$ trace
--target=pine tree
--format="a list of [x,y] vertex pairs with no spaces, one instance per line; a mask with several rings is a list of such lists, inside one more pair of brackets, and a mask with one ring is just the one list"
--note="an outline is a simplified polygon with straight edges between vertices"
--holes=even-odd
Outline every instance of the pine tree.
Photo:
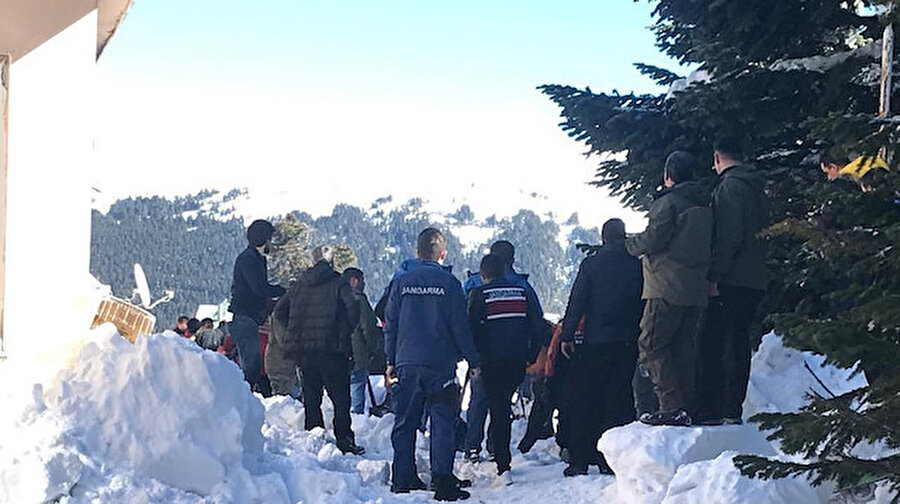
[[268,264],[270,276],[275,277],[282,286],[289,286],[307,268],[312,266],[311,249],[310,244],[312,236],[312,229],[293,214],[290,214],[273,222],[276,232],[273,237],[270,257]]
[[623,204],[645,210],[658,183],[665,154],[677,149],[692,151],[710,167],[712,142],[720,135],[743,137],[751,160],[768,175],[771,227],[765,232],[771,280],[763,306],[766,328],[773,327],[794,347],[826,355],[828,362],[848,368],[858,363],[870,386],[836,397],[812,397],[809,406],[795,414],[768,414],[755,417],[787,453],[802,454],[807,462],[790,463],[757,457],[739,457],[736,462],[745,474],[768,478],[807,473],[818,483],[829,479],[844,487],[868,480],[881,480],[900,491],[900,454],[867,460],[858,455],[860,445],[878,442],[890,449],[900,448],[900,221],[900,179],[896,165],[890,173],[879,172],[874,192],[861,192],[856,185],[827,184],[818,169],[817,158],[829,146],[858,155],[874,155],[885,146],[888,159],[899,160],[900,120],[878,118],[878,70],[883,24],[895,22],[900,9],[890,7],[895,2],[855,2],[782,0],[778,2],[699,2],[688,0],[657,0],[652,28],[659,48],[678,62],[697,66],[687,79],[668,69],[638,64],[638,68],[670,92],[647,95],[600,93],[557,84],[539,88],[561,107],[562,128],[599,159],[595,184],[622,198]]

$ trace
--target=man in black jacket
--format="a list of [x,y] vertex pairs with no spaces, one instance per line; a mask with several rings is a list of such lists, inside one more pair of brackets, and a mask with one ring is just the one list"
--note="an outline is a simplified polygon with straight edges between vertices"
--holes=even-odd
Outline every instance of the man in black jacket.
[[716,143],[714,150],[715,167],[720,179],[712,194],[712,205],[715,221],[709,279],[712,283],[710,303],[700,341],[700,363],[698,375],[699,423],[709,425],[742,423],[742,406],[748,387],[751,357],[750,328],[767,284],[766,275],[764,243],[758,235],[766,225],[768,206],[764,190],[765,179],[762,173],[751,165],[744,164],[740,143],[734,139],[723,139]]
[[490,425],[494,446],[498,475],[508,483],[511,458],[510,450],[511,406],[512,396],[523,380],[526,365],[534,361],[540,348],[549,343],[548,328],[541,315],[536,298],[531,291],[519,283],[505,279],[505,261],[499,255],[491,254],[483,258],[479,269],[483,284],[472,289],[468,296],[468,307],[469,321],[475,344],[482,359],[482,378],[492,421]]
[[320,246],[313,250],[314,266],[308,268],[275,307],[274,318],[287,329],[283,343],[287,357],[298,359],[302,377],[301,385],[305,408],[305,429],[310,430],[316,427],[325,427],[321,409],[323,389],[327,391],[334,408],[334,432],[338,448],[344,453],[362,454],[365,450],[357,445],[351,428],[349,379],[352,349],[351,333],[359,322],[359,309],[356,298],[346,280],[332,268],[334,249],[329,246]]
[[[596,254],[588,257],[582,262],[572,289],[563,323],[561,337],[563,355],[572,360],[568,374],[567,399],[567,417],[570,421],[570,466],[563,472],[567,476],[585,475],[591,464],[598,464],[602,473],[613,474],[596,447],[599,437],[609,428],[630,423],[634,418],[634,401],[631,383],[637,359],[637,340],[642,307],[641,296],[642,283],[640,262],[629,255],[625,248],[625,225],[620,219],[611,219],[602,226],[603,245]],[[575,333],[582,316],[585,320],[583,342],[576,350],[574,342]]]
[[264,254],[268,252],[268,245],[275,230],[272,224],[264,220],[255,220],[247,230],[248,247],[236,259],[233,272],[232,297],[229,310],[234,315],[228,329],[237,347],[241,367],[252,390],[259,391],[266,388],[261,373],[262,357],[260,351],[259,328],[265,322],[267,301],[283,295],[285,290],[282,286],[268,284],[267,260]]
[[627,240],[627,248],[631,254],[642,258],[644,278],[643,294],[646,304],[641,322],[642,333],[639,340],[640,360],[654,383],[659,405],[659,411],[641,416],[641,421],[653,425],[690,425],[695,373],[695,355],[694,344],[709,290],[708,276],[712,230],[712,212],[708,206],[709,198],[707,190],[692,179],[697,162],[688,152],[676,151],[667,156],[664,167],[664,188],[650,207],[646,231]]

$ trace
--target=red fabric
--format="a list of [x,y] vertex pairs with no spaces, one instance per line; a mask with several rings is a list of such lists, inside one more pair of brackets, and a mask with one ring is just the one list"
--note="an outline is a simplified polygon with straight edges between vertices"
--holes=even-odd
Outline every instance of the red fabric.
[[232,336],[230,334],[225,336],[222,346],[221,344],[217,349],[217,353],[222,354],[231,359],[235,362],[239,364],[239,357],[235,351],[234,353],[235,344]]
[[[544,371],[544,376],[553,376],[555,368],[555,362],[560,353],[562,327],[562,323],[557,323],[554,330],[549,347],[546,352],[546,357]],[[585,322],[584,318],[582,317],[576,330],[576,335],[583,335]]]

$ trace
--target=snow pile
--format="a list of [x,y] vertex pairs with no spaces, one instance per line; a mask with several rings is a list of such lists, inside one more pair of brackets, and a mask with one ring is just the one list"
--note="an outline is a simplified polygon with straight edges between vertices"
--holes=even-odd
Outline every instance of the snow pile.
[[796,412],[808,402],[808,395],[813,394],[829,397],[833,394],[839,395],[867,385],[866,379],[862,373],[854,374],[854,370],[840,368],[825,364],[825,357],[801,351],[784,346],[782,337],[770,332],[763,337],[760,347],[753,356],[750,381],[747,396],[743,406],[745,419],[761,412]]
[[[141,338],[133,346],[105,326],[91,333],[71,368],[58,373],[48,384],[2,391],[0,420],[0,501],[21,503],[59,501],[68,504],[92,502],[213,503],[226,502],[271,503],[429,502],[432,494],[424,491],[398,497],[389,493],[392,415],[381,418],[351,415],[357,442],[368,450],[364,456],[344,456],[337,450],[331,428],[303,431],[304,405],[285,396],[263,399],[251,394],[238,368],[226,359],[177,336],[163,335]],[[503,503],[524,502],[539,496],[543,504],[580,502],[645,503],[726,503],[826,502],[830,489],[812,489],[804,479],[761,481],[742,477],[731,462],[737,452],[779,456],[778,452],[753,425],[702,428],[650,427],[634,424],[607,432],[599,443],[617,476],[561,477],[565,465],[553,440],[540,440],[526,456],[513,451],[512,486],[497,487],[495,463],[472,464],[457,458],[455,474],[472,479],[474,501]],[[783,348],[780,338],[768,335],[754,358],[748,411],[792,410],[803,404],[803,393],[821,386],[803,366],[806,361],[829,389],[838,394],[860,384],[861,376],[850,378],[849,371],[820,366],[822,358]],[[429,481],[428,435],[417,437],[417,464],[422,480]],[[0,365],[0,381],[21,384],[20,375],[8,365]],[[511,445],[515,446],[525,431],[525,421],[514,421]],[[330,401],[322,403],[326,426],[330,427],[333,416]],[[376,380],[376,394],[384,392]]]
[[807,482],[797,479],[787,479],[768,481],[743,477],[733,463],[733,458],[738,452],[726,452],[712,460],[703,461],[683,466],[677,472],[668,487],[663,504],[685,504],[704,503],[711,504],[739,502],[758,504],[808,503],[820,502],[820,498]]
[[639,423],[633,423],[627,426],[607,431],[597,445],[616,475],[616,489],[619,500],[626,502],[661,503],[678,469],[690,464],[715,459],[727,451],[765,455],[774,455],[775,451],[762,434],[754,426],[725,426],[713,428],[650,427]]
[[[770,443],[755,425],[703,427],[650,427],[636,423],[606,432],[597,445],[617,475],[616,483],[610,490],[616,500],[623,502],[672,504],[695,502],[715,503],[737,502],[770,503],[791,502],[826,502],[833,487],[827,484],[815,489],[804,479],[796,478],[768,481],[743,477],[731,462],[736,454],[750,454],[791,459],[780,452],[777,444]],[[760,412],[795,412],[807,403],[809,394],[825,395],[841,394],[866,385],[864,375],[824,364],[824,357],[784,347],[782,337],[770,333],[765,336],[752,361],[750,385],[744,407],[744,419]]]
[[244,463],[261,456],[264,439],[261,432],[264,409],[243,383],[240,369],[216,354],[204,351],[188,340],[163,336],[140,338],[133,346],[107,326],[94,332],[71,368],[60,373],[46,390],[36,384],[30,398],[18,398],[12,414],[3,414],[0,447],[0,501],[41,502],[67,495],[85,500],[145,494],[176,501],[194,495],[244,502],[258,501],[287,502],[287,491],[277,476],[251,475]]

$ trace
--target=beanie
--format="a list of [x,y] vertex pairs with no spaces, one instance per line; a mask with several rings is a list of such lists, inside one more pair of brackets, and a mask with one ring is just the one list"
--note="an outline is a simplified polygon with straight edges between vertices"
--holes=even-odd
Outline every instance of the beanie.
[[274,226],[266,220],[259,219],[252,222],[247,231],[247,239],[251,246],[258,247],[264,245],[272,236],[275,230]]

